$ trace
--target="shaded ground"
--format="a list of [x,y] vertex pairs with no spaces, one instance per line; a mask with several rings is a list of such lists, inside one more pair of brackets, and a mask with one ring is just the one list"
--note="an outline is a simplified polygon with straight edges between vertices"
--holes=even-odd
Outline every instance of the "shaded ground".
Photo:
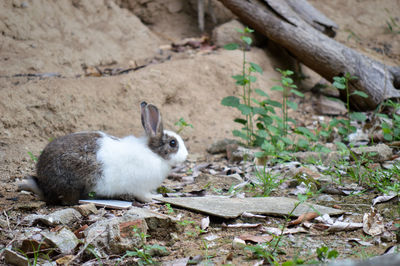
[[[239,94],[230,76],[239,73],[241,66],[241,54],[218,49],[203,51],[191,49],[178,53],[159,48],[187,37],[200,37],[201,33],[197,28],[196,1],[120,1],[99,2],[80,1],[50,3],[46,1],[5,1],[0,4],[0,136],[0,219],[7,222],[1,225],[0,249],[12,241],[13,233],[8,229],[18,230],[20,218],[30,213],[46,213],[55,209],[39,205],[28,207],[31,202],[38,202],[33,196],[15,192],[16,180],[34,172],[34,164],[28,152],[37,156],[50,139],[67,133],[88,130],[101,130],[116,136],[140,135],[142,131],[139,120],[139,103],[144,100],[154,103],[161,108],[166,128],[177,128],[173,125],[181,116],[195,127],[182,132],[191,154],[192,167],[206,161],[227,165],[226,159],[206,154],[205,150],[213,141],[232,136],[230,131],[236,127],[232,121],[237,114],[230,109],[220,105],[222,97]],[[340,26],[336,40],[390,65],[400,65],[400,35],[388,32],[387,22],[391,16],[400,25],[400,1],[368,1],[353,2],[340,0],[336,1],[309,1]],[[232,250],[232,238],[247,232],[256,233],[258,229],[222,229],[222,222],[241,222],[237,221],[223,221],[211,217],[209,232],[221,237],[206,247],[193,224],[187,225],[177,241],[165,243],[171,252],[169,256],[159,258],[164,261],[195,255],[213,255],[212,261],[218,264],[223,263],[230,253],[234,253],[232,264],[255,263],[247,260],[246,251]],[[360,229],[352,232],[307,234],[306,240],[310,242],[316,241],[316,245],[333,243],[343,257],[359,257],[382,254],[388,245],[378,245],[369,247],[357,246],[349,248],[338,240],[353,237],[365,237]],[[279,76],[273,68],[289,65],[274,51],[262,48],[252,48],[248,58],[262,67],[265,74],[257,81],[257,86],[266,90],[275,85]],[[375,195],[357,197],[335,196],[336,204],[342,204],[347,211],[360,214],[368,211],[371,200]],[[300,103],[299,113],[292,115],[303,124],[312,124],[316,117],[313,94],[309,93]],[[287,254],[282,254],[282,261],[304,252],[298,240],[288,237],[281,242]],[[140,66],[146,66],[122,75],[98,77],[98,70],[135,68]],[[270,226],[282,224],[283,218],[268,217],[267,219],[242,218],[243,222],[261,222]],[[197,226],[204,215],[175,208],[174,214],[182,213],[187,220],[194,221]],[[216,10],[218,24],[231,19],[230,12],[217,5]],[[320,77],[311,73],[312,79],[306,81],[303,87],[311,88]],[[206,16],[206,30],[210,33],[213,26],[210,17]],[[289,189],[272,192],[278,196],[288,196]],[[38,73],[52,73],[49,77],[26,75]],[[310,257],[315,257],[314,248],[309,247]],[[163,243],[158,240],[149,238],[150,243]],[[209,194],[214,192],[209,185],[206,190]],[[280,95],[272,93],[272,97],[278,99]],[[252,191],[247,195],[254,195],[258,191]],[[171,185],[182,184],[179,180]],[[365,206],[365,210],[360,211],[360,206]]]

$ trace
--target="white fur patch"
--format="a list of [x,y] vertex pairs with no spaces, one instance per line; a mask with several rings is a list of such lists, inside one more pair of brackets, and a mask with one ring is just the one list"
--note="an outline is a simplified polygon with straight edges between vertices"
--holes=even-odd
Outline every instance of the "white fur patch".
[[171,170],[171,166],[181,163],[187,158],[187,151],[182,139],[176,133],[169,131],[165,131],[164,133],[172,135],[178,140],[180,149],[177,154],[171,157],[171,160],[165,160],[155,153],[150,150],[147,145],[147,137],[137,138],[133,136],[129,136],[121,139],[111,137],[104,134],[102,138],[98,140],[100,148],[97,153],[97,159],[102,165],[103,176],[95,186],[94,191],[97,196],[101,196],[110,197],[123,194],[128,194],[133,196],[142,201],[147,201],[151,199],[151,192],[160,186]]
[[164,130],[164,134],[175,137],[177,139],[179,148],[177,153],[176,154],[172,154],[169,159],[169,162],[171,166],[175,166],[180,164],[184,162],[186,159],[188,155],[188,152],[184,143],[184,142],[180,136],[174,132],[166,130]]

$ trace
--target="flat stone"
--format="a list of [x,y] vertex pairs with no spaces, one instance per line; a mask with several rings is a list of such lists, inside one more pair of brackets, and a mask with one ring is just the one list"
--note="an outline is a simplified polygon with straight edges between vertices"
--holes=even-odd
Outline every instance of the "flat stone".
[[388,254],[374,257],[363,260],[353,260],[349,259],[345,260],[337,260],[325,265],[332,266],[376,266],[374,265],[395,266],[400,265],[400,254],[396,253],[392,254]]
[[326,115],[343,115],[347,113],[347,110],[344,103],[338,100],[338,101],[333,100],[325,96],[321,95],[318,100],[316,104],[316,110],[319,114]]
[[20,254],[19,253],[8,248],[4,250],[4,258],[7,265],[30,265],[28,260],[27,257]]
[[124,217],[117,217],[109,219],[101,220],[89,226],[84,232],[86,237],[86,241],[92,244],[96,251],[101,256],[107,256],[110,254],[121,254],[128,250],[132,250],[139,247],[143,244],[142,240],[139,235],[135,234],[134,229],[136,228],[142,233],[147,234],[147,226],[145,221],[137,216],[130,217],[132,218]]
[[225,153],[228,145],[231,144],[238,144],[238,142],[237,140],[229,139],[224,139],[216,141],[210,145],[207,149],[207,152],[212,154]]
[[74,206],[74,210],[75,208],[81,215],[85,217],[91,214],[97,214],[98,212],[98,211],[95,204],[93,203],[87,203],[89,204],[77,205],[79,206]]
[[170,234],[174,232],[182,230],[182,228],[178,226],[177,221],[173,218],[167,215],[161,214],[147,209],[135,207],[131,207],[123,217],[128,216],[137,216],[145,220],[148,229],[149,235],[155,238],[168,239],[170,238]]
[[340,153],[336,151],[332,151],[328,153],[320,152],[307,151],[305,152],[296,152],[291,154],[294,159],[304,163],[309,163],[311,159],[312,160],[316,160],[316,161],[320,160],[325,164],[329,164],[333,162],[338,161],[341,157]]
[[41,222],[48,226],[65,225],[69,225],[74,223],[82,218],[82,215],[76,210],[72,208],[65,208],[67,209],[63,209],[59,210],[47,215],[40,215],[34,214],[26,216],[23,220],[24,223],[31,225]]
[[[367,159],[373,160],[375,162],[382,162],[390,159],[393,153],[392,154],[392,149],[388,146],[384,144],[377,144],[379,145],[364,147],[352,148],[351,150],[359,159],[363,157],[365,155]],[[351,155],[349,159],[354,159]]]
[[[160,201],[188,209],[205,213],[211,215],[229,219],[230,218],[235,218],[239,216],[244,212],[250,212],[254,214],[264,214],[278,216],[284,216],[289,214],[293,209],[298,200],[285,197],[267,197],[245,198],[230,198],[214,196],[208,197],[194,197],[172,198],[159,198]],[[294,210],[293,215],[298,216],[304,213],[312,211],[320,212],[321,214],[338,215],[344,213],[344,211],[331,208],[315,204],[302,203]]]
[[74,233],[69,230],[65,228],[62,228],[61,230],[54,232],[50,231],[46,231],[42,232],[43,237],[44,235],[45,241],[46,243],[51,244],[49,245],[56,248],[63,254],[72,254],[74,250],[77,246],[79,244],[79,240],[75,235]]

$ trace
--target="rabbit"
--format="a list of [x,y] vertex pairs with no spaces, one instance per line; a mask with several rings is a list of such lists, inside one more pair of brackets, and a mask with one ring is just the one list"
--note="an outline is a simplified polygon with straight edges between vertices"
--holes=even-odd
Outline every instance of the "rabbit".
[[45,148],[39,157],[36,167],[36,176],[32,176],[19,184],[19,190],[25,190],[32,191],[48,204],[55,205],[73,205],[78,203],[79,199],[86,199],[93,195],[97,198],[111,198],[128,195],[142,202],[148,202],[152,200],[152,191],[158,187],[168,175],[172,167],[182,163],[186,160],[188,152],[182,139],[179,135],[171,131],[163,130],[160,112],[156,106],[141,102],[141,121],[146,134],[140,138],[129,136],[122,138],[113,137],[99,131],[74,133],[54,139]]

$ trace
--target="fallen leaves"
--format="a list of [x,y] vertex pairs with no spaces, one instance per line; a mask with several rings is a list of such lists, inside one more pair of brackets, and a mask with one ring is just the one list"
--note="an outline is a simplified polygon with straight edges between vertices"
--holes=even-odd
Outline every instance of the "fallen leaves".
[[301,215],[295,220],[292,221],[288,223],[289,226],[301,224],[302,223],[313,219],[319,216],[319,214],[315,212],[309,212]]

